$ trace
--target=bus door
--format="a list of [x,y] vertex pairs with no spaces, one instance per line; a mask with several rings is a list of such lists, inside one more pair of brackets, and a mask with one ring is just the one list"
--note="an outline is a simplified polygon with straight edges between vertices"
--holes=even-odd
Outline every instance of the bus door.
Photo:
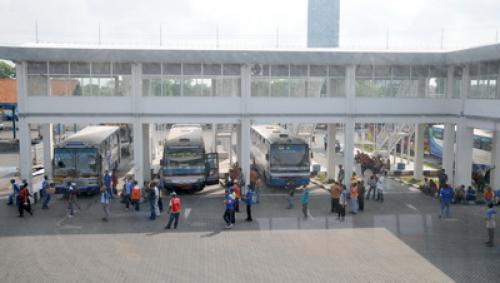
[[206,184],[209,185],[218,184],[219,182],[219,162],[218,153],[207,153],[209,154],[205,154],[205,160],[206,180]]

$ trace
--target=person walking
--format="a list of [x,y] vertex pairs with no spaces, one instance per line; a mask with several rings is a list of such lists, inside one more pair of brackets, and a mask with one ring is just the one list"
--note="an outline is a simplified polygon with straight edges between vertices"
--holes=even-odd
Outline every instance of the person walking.
[[12,189],[12,191],[10,195],[9,193],[8,201],[7,205],[14,205],[19,206],[18,197],[20,190],[20,189],[19,185],[16,184],[15,179],[11,179],[10,181]]
[[359,211],[364,211],[364,207],[365,189],[364,182],[361,180],[359,180],[357,184],[358,184],[358,207]]
[[48,209],[48,204],[51,198],[49,191],[49,187],[50,187],[48,180],[48,176],[46,175],[44,175],[44,179],[42,183],[40,191],[40,195],[42,200],[42,209]]
[[290,180],[289,180],[286,185],[286,187],[285,187],[288,193],[287,202],[288,200],[288,205],[287,209],[292,209],[293,207],[293,199],[296,189],[296,188],[292,181]]
[[139,211],[140,209],[141,191],[141,189],[137,182],[138,181],[134,181],[132,190],[130,194],[130,198],[133,205],[136,211]]
[[338,214],[337,219],[343,222],[345,218],[347,201],[347,192],[343,187],[339,199]]
[[310,199],[309,190],[306,186],[302,195],[301,201],[302,205],[302,211],[305,219],[306,218],[307,218],[309,214],[308,207],[309,201]]
[[331,186],[330,190],[331,204],[331,213],[335,213],[338,212],[339,201],[340,195],[342,191],[342,187],[341,186],[338,182],[334,182]]
[[104,218],[103,216],[102,221],[107,222],[109,221],[110,212],[109,209],[110,202],[112,193],[111,188],[109,189],[105,187],[101,190],[101,203],[103,206],[104,214]]
[[[376,191],[377,179],[375,173],[373,173],[368,181],[368,185],[369,189],[367,195],[366,200],[370,200],[370,195],[372,194],[373,196],[372,199],[375,200]],[[373,191],[373,194],[372,193]]]
[[24,215],[24,211],[26,211],[32,215],[33,217],[33,213],[31,209],[31,204],[29,196],[31,196],[28,189],[28,185],[27,184],[23,184],[19,192],[18,197],[18,201],[19,217],[23,217]]
[[488,208],[486,212],[486,226],[488,234],[488,240],[485,244],[489,247],[493,247],[495,246],[494,239],[494,233],[496,226],[496,220],[495,222],[496,215],[496,211],[492,202],[487,205]]
[[160,216],[160,215],[163,210],[162,192],[158,186],[158,183],[154,182],[152,182],[152,183],[154,187],[154,208],[156,216]]
[[339,167],[339,171],[337,177],[337,182],[341,185],[343,185],[344,184],[345,172],[342,165],[337,166]]
[[112,197],[113,194],[112,189],[112,177],[109,172],[110,171],[106,170],[105,171],[103,178],[103,182],[104,188],[108,193],[108,195]]
[[177,229],[179,218],[179,217],[181,210],[181,202],[180,198],[178,198],[176,193],[174,192],[170,194],[172,196],[169,203],[169,212],[170,214],[168,223],[165,227],[165,229],[170,229],[173,222],[174,226],[174,229]]
[[351,209],[351,214],[357,214],[358,210],[358,195],[359,197],[358,183],[356,182],[352,182],[354,183],[351,183],[350,195]]
[[251,213],[251,208],[253,203],[253,199],[254,191],[251,187],[250,184],[245,195],[245,199],[247,218],[246,217],[245,221],[249,222],[253,221]]
[[384,202],[384,176],[382,175],[378,177],[376,177],[376,185],[377,197],[376,201]]
[[438,190],[440,191],[442,188],[446,186],[448,179],[448,177],[445,171],[445,169],[441,169],[441,170],[438,176],[439,184]]
[[77,191],[76,184],[71,182],[68,182],[67,187],[68,185],[67,194],[68,206],[67,211],[68,209],[69,213],[68,217],[73,217],[75,212],[75,206],[79,211],[80,209],[80,207],[77,202],[77,196],[78,192]]
[[440,213],[439,218],[449,218],[449,215],[450,205],[452,201],[454,192],[453,193],[453,189],[450,185],[446,184],[445,184],[443,188],[441,188],[439,196],[440,196],[441,209]]
[[231,229],[233,225],[232,222],[232,211],[234,211],[234,200],[231,195],[231,193],[229,189],[228,188],[225,192],[225,197],[224,201],[225,207],[225,211],[223,217],[224,220],[226,224],[226,229]]

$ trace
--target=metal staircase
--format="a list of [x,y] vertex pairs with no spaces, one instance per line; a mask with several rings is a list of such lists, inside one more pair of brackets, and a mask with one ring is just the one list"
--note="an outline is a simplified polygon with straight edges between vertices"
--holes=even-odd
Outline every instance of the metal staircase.
[[385,150],[390,153],[396,149],[397,144],[401,142],[402,139],[409,136],[410,137],[414,135],[415,131],[415,125],[411,123],[405,123],[401,124],[385,124],[380,130],[376,137],[376,149],[381,150]]

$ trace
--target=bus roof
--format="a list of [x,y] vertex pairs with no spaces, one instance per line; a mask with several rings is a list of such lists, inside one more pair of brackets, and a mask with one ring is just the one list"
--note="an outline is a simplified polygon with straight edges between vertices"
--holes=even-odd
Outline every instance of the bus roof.
[[[486,137],[491,138],[493,137],[492,131],[485,130],[479,129],[474,129],[474,136]],[[435,128],[444,129],[444,125],[442,124],[437,124],[432,127]]]
[[272,143],[277,143],[300,144],[305,144],[305,141],[302,139],[297,137],[291,136],[288,130],[278,125],[255,125],[251,128],[265,139]]
[[118,131],[120,127],[114,126],[88,126],[83,129],[72,135],[66,139],[60,144],[58,145],[59,147],[63,146],[67,146],[73,143],[81,143],[84,145],[99,145],[110,136]]
[[167,137],[166,144],[168,146],[177,146],[198,144],[203,145],[203,132],[200,124],[177,124],[173,125]]

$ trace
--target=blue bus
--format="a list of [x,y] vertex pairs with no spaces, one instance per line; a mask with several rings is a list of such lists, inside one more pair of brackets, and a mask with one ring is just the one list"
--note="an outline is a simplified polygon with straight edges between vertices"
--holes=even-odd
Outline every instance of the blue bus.
[[161,166],[159,174],[162,179],[164,184],[164,188],[171,190],[181,189],[184,190],[202,190],[208,184],[212,184],[219,183],[218,156],[216,153],[206,153],[202,127],[198,124],[174,124],[170,130],[165,143],[164,148],[163,157],[160,163]]
[[77,188],[80,193],[99,193],[103,175],[106,170],[111,171],[117,168],[120,162],[121,158],[119,127],[113,126],[89,126],[74,134],[56,146],[54,150],[53,171],[53,178],[55,185],[56,193],[63,193],[66,191],[68,182],[75,183]]
[[[488,169],[491,165],[491,159],[493,139],[492,133],[490,132],[478,129],[474,129],[473,144],[473,149],[472,158],[473,162],[474,170],[480,169]],[[434,125],[431,127],[429,127],[429,142],[430,154],[435,157],[442,159],[443,153],[444,125]]]
[[310,161],[309,146],[303,139],[291,136],[287,130],[277,125],[256,125],[251,127],[251,160],[254,166],[259,172],[267,185],[279,187],[283,187],[290,181],[296,186],[305,186],[309,184],[310,180]]

